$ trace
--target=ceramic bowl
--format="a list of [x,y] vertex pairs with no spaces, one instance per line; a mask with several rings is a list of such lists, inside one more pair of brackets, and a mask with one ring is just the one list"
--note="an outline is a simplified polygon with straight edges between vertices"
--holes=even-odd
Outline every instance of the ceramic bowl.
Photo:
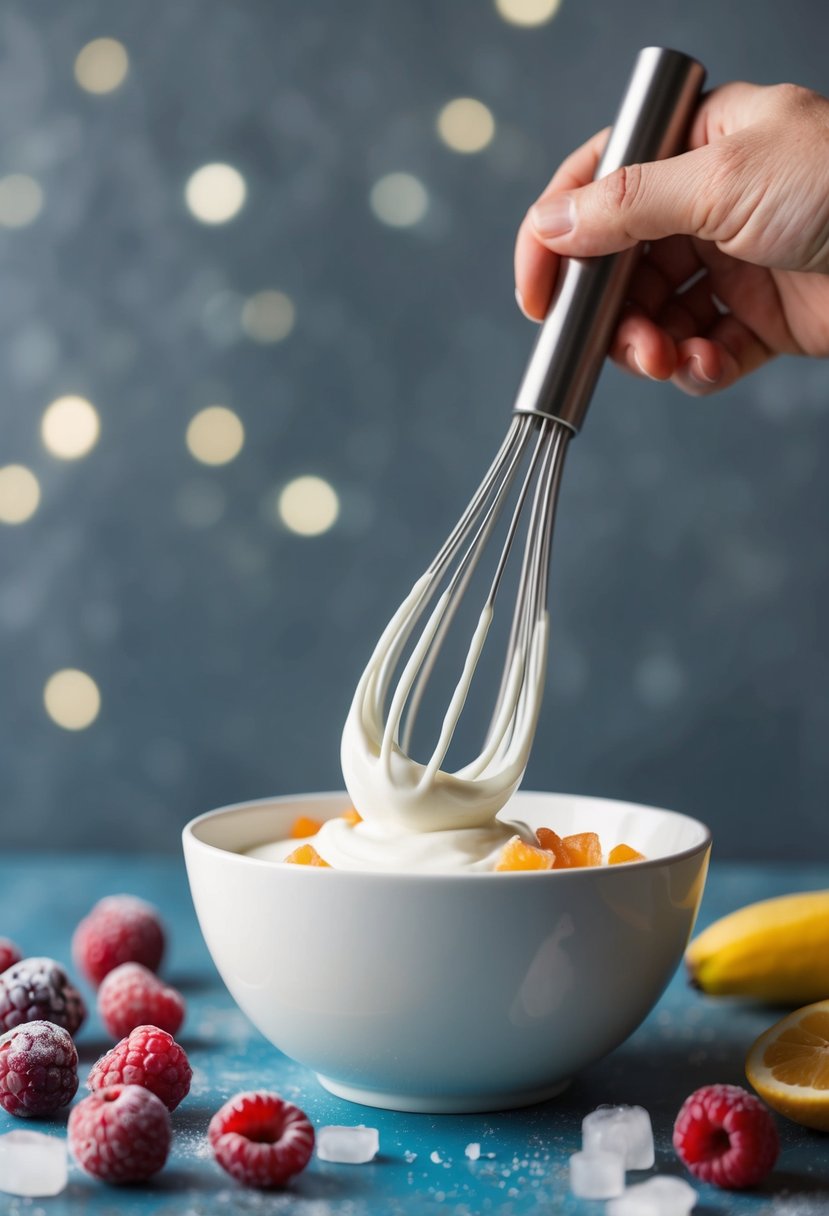
[[293,866],[246,857],[243,850],[286,835],[298,814],[323,819],[342,812],[349,803],[346,794],[310,794],[246,803],[210,812],[191,821],[182,832],[187,871],[201,930],[217,969],[240,1008],[278,1049],[316,1072],[322,1085],[337,1095],[371,1106],[433,1113],[496,1110],[544,1100],[558,1093],[575,1073],[606,1055],[631,1034],[652,1008],[680,962],[701,901],[710,850],[710,834],[702,823],[670,811],[593,798],[520,791],[509,805],[510,816],[563,833],[597,830],[606,849],[623,840],[647,855],[648,861],[609,867],[540,872],[394,875]]

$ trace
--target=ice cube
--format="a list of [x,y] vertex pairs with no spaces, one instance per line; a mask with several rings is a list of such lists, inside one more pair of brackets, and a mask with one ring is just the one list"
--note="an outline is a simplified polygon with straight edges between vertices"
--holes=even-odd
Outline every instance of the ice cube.
[[655,1160],[652,1128],[649,1114],[643,1107],[619,1105],[614,1106],[601,1106],[584,1118],[582,1126],[583,1148],[585,1152],[606,1151],[619,1154],[623,1157],[626,1169],[651,1169]]
[[68,1170],[66,1143],[65,1139],[32,1131],[16,1130],[0,1136],[0,1191],[18,1196],[33,1197],[57,1196],[66,1187]]
[[481,1155],[481,1148],[480,1143],[474,1142],[467,1144],[465,1151],[465,1157],[471,1161],[476,1161],[480,1159]]
[[347,1164],[363,1164],[372,1161],[379,1151],[379,1134],[377,1129],[363,1126],[341,1126],[332,1125],[319,1128],[316,1134],[316,1153],[321,1160]]
[[625,1184],[625,1171],[623,1158],[618,1154],[602,1151],[581,1151],[570,1156],[570,1189],[575,1196],[588,1199],[609,1199],[622,1194]]
[[697,1200],[697,1191],[681,1178],[665,1175],[657,1175],[644,1182],[630,1187],[619,1197],[608,1203],[605,1216],[689,1216]]

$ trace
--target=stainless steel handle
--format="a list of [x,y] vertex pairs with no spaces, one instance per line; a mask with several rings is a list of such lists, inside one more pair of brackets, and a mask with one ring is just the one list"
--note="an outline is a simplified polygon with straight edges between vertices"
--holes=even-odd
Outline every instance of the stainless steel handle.
[[[514,412],[552,416],[578,433],[609,347],[624,295],[638,254],[638,246],[618,254],[588,259],[564,259],[559,274],[557,289],[546,318],[541,327],[516,398]],[[697,61],[677,51],[650,46],[640,51],[595,176],[600,178],[625,165],[665,158],[678,152],[705,79],[705,68]]]

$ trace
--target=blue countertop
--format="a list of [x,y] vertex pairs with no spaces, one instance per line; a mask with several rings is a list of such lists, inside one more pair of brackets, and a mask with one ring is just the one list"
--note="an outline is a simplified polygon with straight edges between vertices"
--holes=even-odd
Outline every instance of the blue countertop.
[[[548,1210],[567,1216],[602,1216],[603,1203],[573,1200],[568,1191],[568,1156],[579,1147],[581,1117],[602,1102],[638,1103],[652,1113],[660,1172],[684,1173],[671,1148],[671,1124],[682,1101],[695,1087],[714,1082],[745,1084],[742,1061],[748,1045],[779,1013],[738,1002],[709,1000],[690,990],[679,973],[648,1020],[620,1049],[587,1071],[558,1099],[520,1111],[471,1116],[429,1116],[391,1113],[353,1105],[327,1094],[312,1075],[274,1050],[237,1009],[215,972],[199,933],[182,862],[170,857],[35,856],[16,854],[0,860],[0,935],[10,936],[26,953],[52,956],[71,966],[69,940],[73,926],[100,896],[124,891],[143,896],[158,905],[170,930],[171,945],[162,974],[186,995],[189,1015],[179,1036],[195,1070],[191,1093],[173,1115],[174,1144],[169,1163],[150,1185],[108,1188],[71,1166],[69,1187],[60,1198],[29,1200],[0,1196],[0,1212],[14,1216],[108,1216],[153,1213],[186,1216],[257,1212],[303,1216],[390,1216],[440,1210],[453,1216],[513,1215]],[[282,1192],[256,1192],[239,1187],[214,1163],[204,1138],[210,1116],[231,1094],[251,1088],[273,1088],[303,1107],[315,1125],[364,1123],[380,1130],[380,1156],[364,1167],[328,1164],[313,1158],[307,1170]],[[698,1185],[700,1215],[768,1216],[818,1216],[829,1211],[829,1139],[779,1119],[783,1150],[775,1174],[757,1191],[737,1195]],[[746,902],[789,891],[829,887],[829,865],[713,865],[699,926]],[[90,992],[91,1016],[78,1036],[82,1093],[89,1066],[111,1045],[97,1020]],[[66,1119],[24,1123],[0,1112],[0,1133],[24,1126],[62,1133]],[[464,1155],[467,1143],[481,1143],[481,1159],[472,1163]]]

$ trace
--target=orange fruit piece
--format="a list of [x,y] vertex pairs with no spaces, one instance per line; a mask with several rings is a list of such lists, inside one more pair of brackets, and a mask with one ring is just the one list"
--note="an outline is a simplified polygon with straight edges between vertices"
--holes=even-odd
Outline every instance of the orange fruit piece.
[[645,860],[645,856],[625,843],[622,843],[612,848],[608,856],[608,864],[612,865],[636,861]]
[[293,823],[290,832],[290,838],[306,838],[317,834],[322,826],[322,822],[318,820],[308,817],[300,816]]
[[781,1114],[799,1124],[822,1131],[829,1131],[829,1000],[823,1000],[799,1009],[781,1019],[759,1037],[749,1051],[746,1062],[746,1074],[750,1083],[765,1102]]
[[301,865],[327,868],[331,868],[327,862],[323,859],[312,845],[306,843],[297,847],[290,855],[285,858],[286,863]]
[[506,842],[494,867],[494,871],[541,870],[553,869],[554,859],[551,853],[541,848],[525,843],[517,834]]
[[563,837],[562,844],[569,858],[569,865],[574,867],[595,866],[602,865],[602,852],[599,838],[597,834],[592,832],[586,832]]
[[551,829],[542,827],[538,829],[536,834],[539,846],[543,849],[552,853],[554,858],[553,868],[567,868],[572,865],[568,851],[564,847],[561,837]]
[[353,826],[355,826],[362,821],[362,816],[352,807],[345,811],[340,817]]

